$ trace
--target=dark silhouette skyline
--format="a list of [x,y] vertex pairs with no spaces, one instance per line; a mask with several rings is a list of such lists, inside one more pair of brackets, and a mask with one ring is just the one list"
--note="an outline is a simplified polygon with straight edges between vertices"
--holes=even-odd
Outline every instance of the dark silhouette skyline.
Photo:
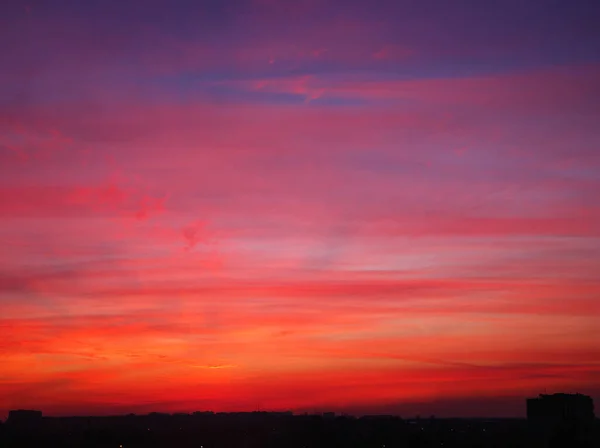
[[264,411],[217,413],[210,411],[174,414],[155,412],[144,415],[53,417],[44,416],[40,411],[26,410],[12,410],[6,422],[0,426],[0,441],[13,448],[47,446],[109,447],[136,448],[146,447],[259,448],[342,447],[407,447],[453,447],[594,448],[600,443],[600,421],[595,418],[593,399],[581,394],[543,394],[538,397],[524,400],[527,410],[527,419],[497,419],[491,418],[469,419],[446,419],[433,416],[420,416],[408,418],[392,415],[373,415],[358,417],[328,412],[317,414],[294,414],[290,412],[268,412]]

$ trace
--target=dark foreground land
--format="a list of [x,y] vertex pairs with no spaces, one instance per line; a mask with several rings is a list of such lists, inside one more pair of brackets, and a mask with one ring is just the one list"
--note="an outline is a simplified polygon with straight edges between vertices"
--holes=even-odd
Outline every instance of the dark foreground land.
[[42,418],[38,421],[15,424],[7,423],[0,425],[0,448],[32,447],[87,447],[142,448],[158,447],[181,448],[219,448],[256,447],[299,448],[342,447],[346,448],[441,447],[533,447],[600,447],[599,426],[598,421],[583,437],[577,434],[530,427],[526,420],[516,419],[473,420],[459,419],[437,419],[403,420],[397,417],[378,416],[357,418],[347,417],[296,415],[277,413],[254,412],[256,413],[224,414],[201,413],[180,415],[152,414],[143,416]]

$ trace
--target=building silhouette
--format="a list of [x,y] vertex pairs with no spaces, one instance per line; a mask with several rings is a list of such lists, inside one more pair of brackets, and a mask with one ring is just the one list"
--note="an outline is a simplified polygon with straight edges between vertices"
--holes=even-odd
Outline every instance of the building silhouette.
[[33,427],[40,424],[42,421],[42,417],[43,415],[41,411],[33,410],[10,410],[6,423],[12,426]]
[[537,397],[527,401],[528,420],[520,418],[426,418],[406,420],[394,415],[343,416],[335,413],[297,414],[290,412],[220,412],[200,411],[192,413],[161,413],[95,416],[43,416],[40,411],[11,410],[6,424],[0,425],[0,447],[25,448],[53,447],[114,448],[121,446],[125,448],[307,448],[347,447],[352,448],[394,447],[443,448],[497,448],[501,447],[522,448],[584,448],[600,447],[600,423],[593,418],[593,402],[587,396],[558,394]]
[[527,419],[540,419],[558,421],[583,420],[593,420],[595,418],[593,401],[591,397],[581,394],[569,394],[560,393],[551,395],[541,394],[540,397],[527,399]]
[[558,393],[556,394],[541,394],[536,398],[527,399],[527,419],[534,436],[539,441],[541,446],[554,447],[562,446],[583,447],[589,446],[589,440],[593,429],[595,418],[593,401],[591,397],[581,394],[570,394]]

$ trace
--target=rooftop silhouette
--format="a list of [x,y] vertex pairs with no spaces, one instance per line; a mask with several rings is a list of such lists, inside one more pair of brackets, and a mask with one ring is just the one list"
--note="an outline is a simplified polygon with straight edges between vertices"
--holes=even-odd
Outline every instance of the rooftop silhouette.
[[581,394],[570,394],[558,393],[553,395],[542,394],[535,398],[527,399],[527,418],[533,433],[548,446],[552,447],[569,446],[590,446],[595,418],[593,401],[591,397]]

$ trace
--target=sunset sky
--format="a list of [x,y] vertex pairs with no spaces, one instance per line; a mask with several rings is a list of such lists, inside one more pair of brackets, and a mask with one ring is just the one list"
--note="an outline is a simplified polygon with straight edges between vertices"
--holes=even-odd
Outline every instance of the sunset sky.
[[49,415],[246,410],[336,411],[454,416],[523,416],[524,397],[545,391],[583,392],[600,401],[600,24],[600,2],[579,0],[383,0],[209,0],[4,0],[0,12],[0,419],[14,408],[37,408]]

